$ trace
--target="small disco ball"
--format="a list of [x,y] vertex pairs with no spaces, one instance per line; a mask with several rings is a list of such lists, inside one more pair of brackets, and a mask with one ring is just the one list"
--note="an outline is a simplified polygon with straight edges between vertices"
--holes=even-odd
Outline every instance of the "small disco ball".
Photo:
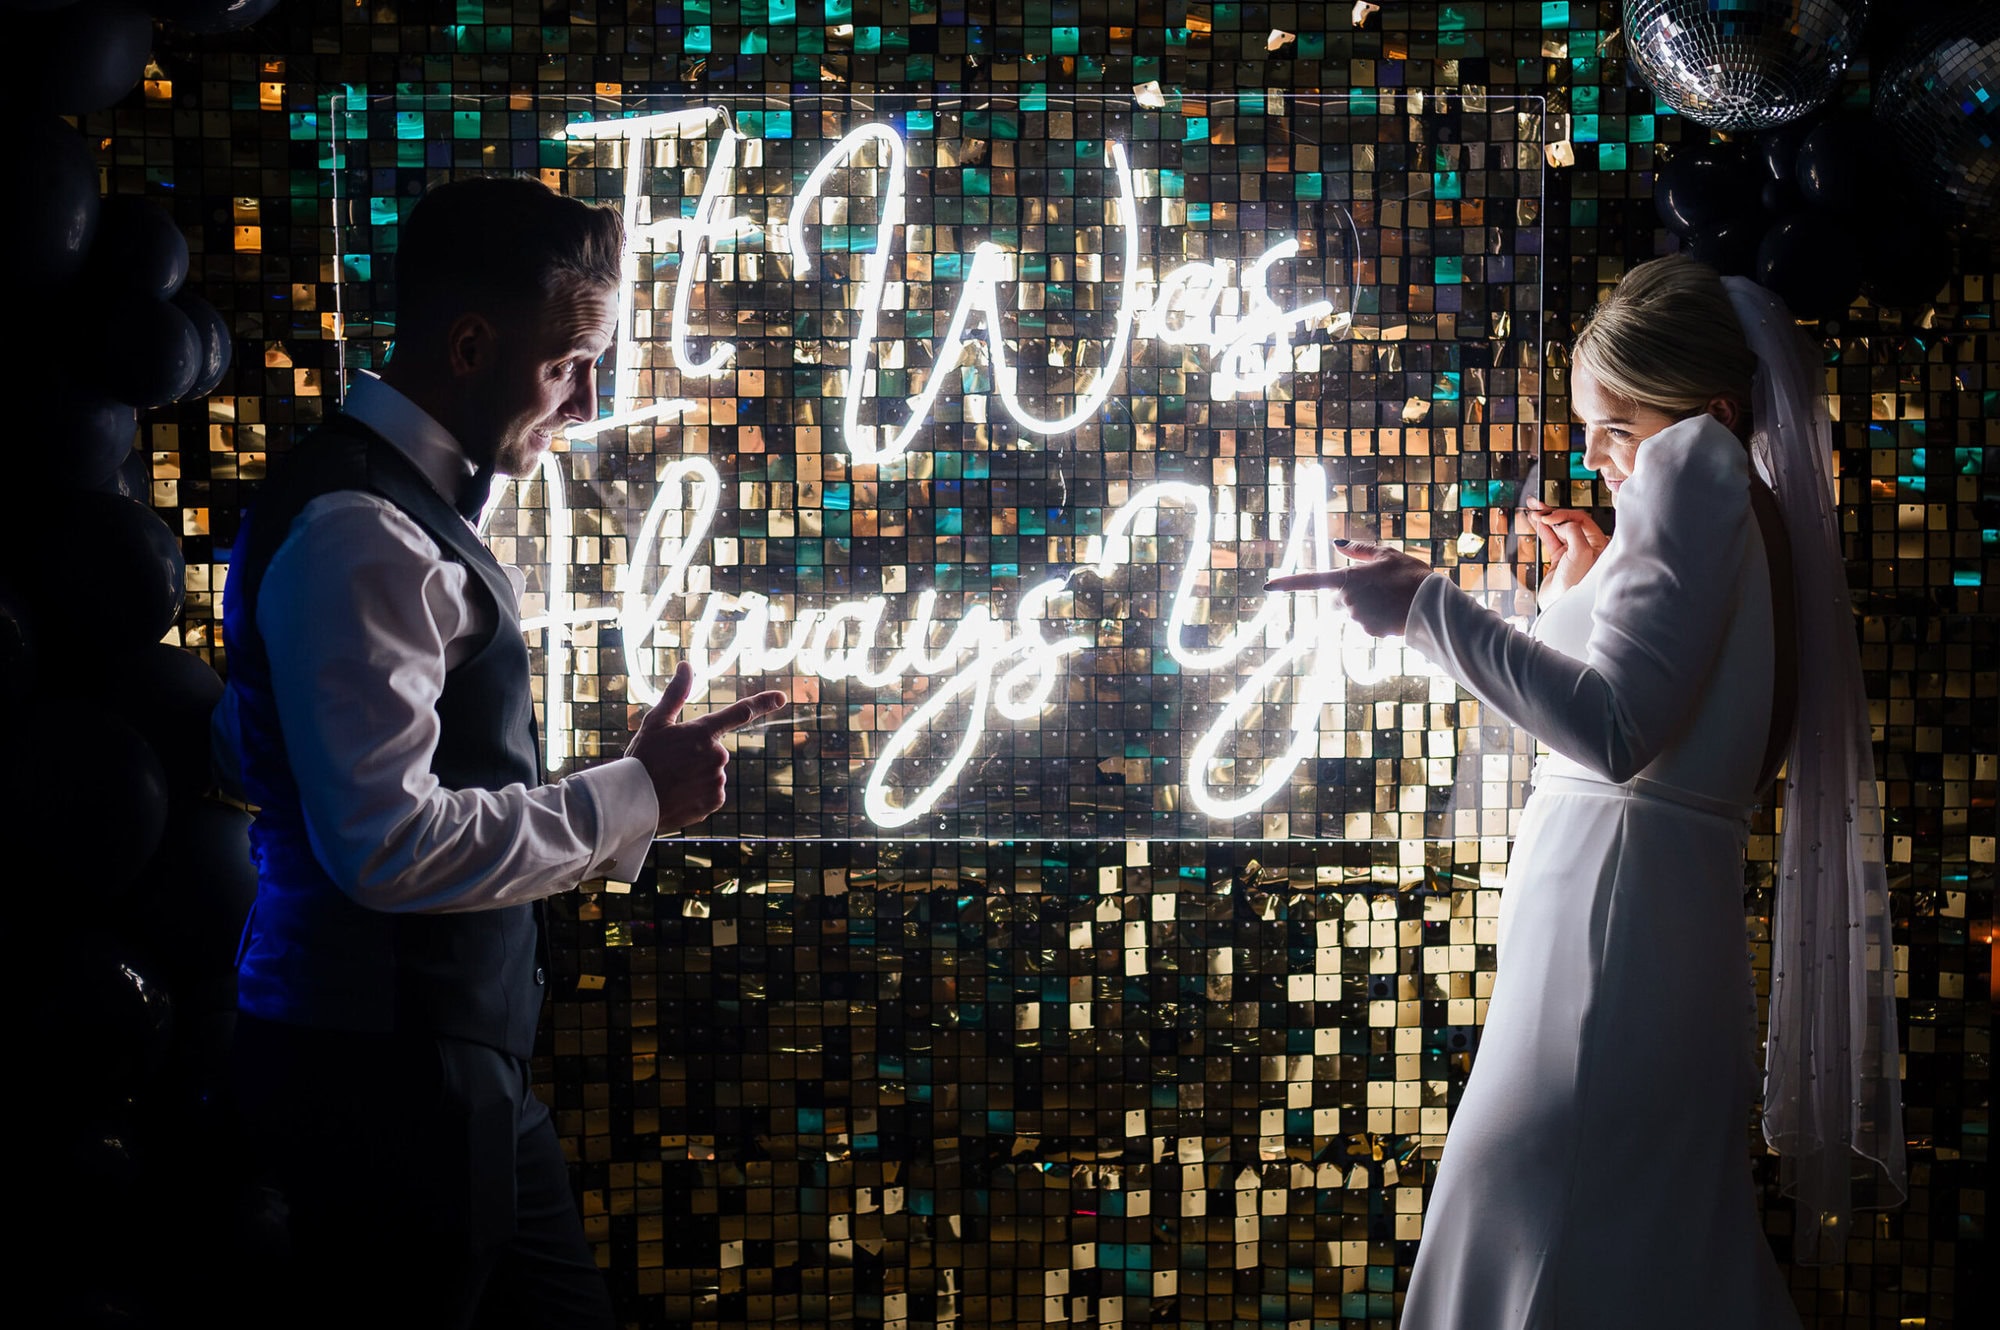
[[1859,44],[1867,13],[1867,0],[1625,0],[1624,36],[1634,67],[1656,94],[1682,115],[1707,126],[1730,131],[1761,130],[1781,126],[1809,114],[1830,96]]
[[1947,219],[1986,239],[2000,239],[2000,134],[2000,7],[1971,5],[1916,29],[1885,73],[1875,93],[1875,116],[1892,131],[1907,172],[1930,192],[1930,204]]

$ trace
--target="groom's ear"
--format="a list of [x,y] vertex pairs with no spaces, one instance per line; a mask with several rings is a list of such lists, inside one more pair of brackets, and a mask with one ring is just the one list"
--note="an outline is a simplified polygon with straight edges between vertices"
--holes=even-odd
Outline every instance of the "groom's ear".
[[448,365],[452,376],[460,378],[481,376],[489,370],[497,356],[499,332],[495,324],[484,315],[476,312],[468,312],[459,316],[450,327],[446,342]]

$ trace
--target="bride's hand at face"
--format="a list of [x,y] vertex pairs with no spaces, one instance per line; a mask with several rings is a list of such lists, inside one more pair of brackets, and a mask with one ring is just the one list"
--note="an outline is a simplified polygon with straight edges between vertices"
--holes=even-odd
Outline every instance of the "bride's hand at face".
[[1533,497],[1524,499],[1523,512],[1545,551],[1547,560],[1539,585],[1538,601],[1544,605],[1582,580],[1599,557],[1609,538],[1585,510],[1552,508]]
[[1401,552],[1358,541],[1346,540],[1334,542],[1339,553],[1352,562],[1349,567],[1321,572],[1290,574],[1274,578],[1266,583],[1266,590],[1283,592],[1329,590],[1336,592],[1336,605],[1373,637],[1404,634],[1415,592],[1432,570],[1424,562]]

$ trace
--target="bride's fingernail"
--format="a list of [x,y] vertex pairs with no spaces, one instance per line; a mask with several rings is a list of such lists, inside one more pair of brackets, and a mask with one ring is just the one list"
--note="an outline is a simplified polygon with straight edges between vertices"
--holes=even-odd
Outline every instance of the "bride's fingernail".
[[1335,538],[1332,543],[1337,547],[1344,548],[1353,543],[1345,538]]

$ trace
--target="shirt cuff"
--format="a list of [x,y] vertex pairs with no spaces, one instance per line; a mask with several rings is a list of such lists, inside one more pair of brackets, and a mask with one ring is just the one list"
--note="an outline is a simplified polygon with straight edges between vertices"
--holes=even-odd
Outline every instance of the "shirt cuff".
[[633,758],[620,758],[571,776],[588,795],[597,813],[595,858],[585,878],[606,877],[614,881],[631,882],[637,879],[657,831],[659,808],[652,780],[642,763]]
[[1420,583],[1409,608],[1404,635],[1406,645],[1418,651],[1434,663],[1446,664],[1446,653],[1440,650],[1439,635],[1446,596],[1458,590],[1443,573],[1433,572]]

